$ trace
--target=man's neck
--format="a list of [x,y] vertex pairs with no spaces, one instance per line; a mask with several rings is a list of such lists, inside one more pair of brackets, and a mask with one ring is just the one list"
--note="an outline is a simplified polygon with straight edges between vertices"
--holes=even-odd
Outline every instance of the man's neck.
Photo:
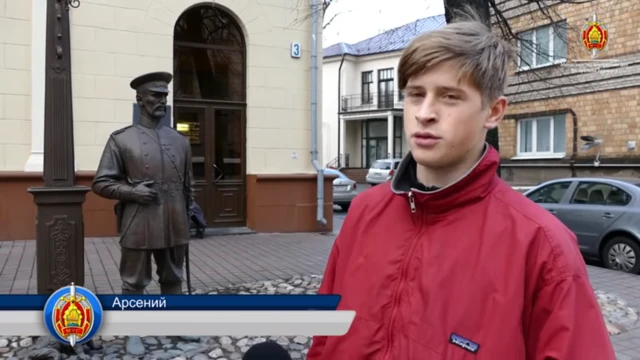
[[447,168],[428,168],[419,164],[416,164],[416,174],[417,180],[428,188],[432,187],[441,188],[445,187],[456,182],[471,170],[482,156],[485,150],[484,144],[479,151],[475,150],[476,156],[470,156],[466,159],[458,164]]
[[143,115],[141,115],[140,119],[139,124],[145,127],[154,129],[157,128],[160,121],[160,119],[156,119]]

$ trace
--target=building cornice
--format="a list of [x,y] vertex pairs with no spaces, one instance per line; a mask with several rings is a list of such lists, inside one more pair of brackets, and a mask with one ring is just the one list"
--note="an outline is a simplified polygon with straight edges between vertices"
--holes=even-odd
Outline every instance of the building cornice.
[[[394,51],[386,52],[367,55],[357,56],[349,54],[345,58],[345,60],[356,62],[363,62],[375,60],[379,60],[393,58],[399,58],[404,50],[396,50]],[[341,56],[334,56],[327,58],[323,58],[323,63],[326,64],[337,62],[341,62],[342,58]]]
[[553,66],[548,68],[517,73],[509,79],[509,84],[506,94],[512,103],[531,101],[570,96],[574,96],[583,94],[631,87],[640,86],[640,52],[616,58],[582,62],[570,62]]

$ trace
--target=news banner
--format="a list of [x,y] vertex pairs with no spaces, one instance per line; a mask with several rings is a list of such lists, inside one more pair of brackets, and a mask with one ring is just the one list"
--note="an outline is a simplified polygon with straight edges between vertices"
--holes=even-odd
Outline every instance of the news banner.
[[9,334],[17,336],[51,336],[59,342],[67,345],[84,344],[99,335],[120,336],[258,336],[271,335],[340,336],[347,332],[355,316],[355,311],[336,310],[341,297],[334,295],[106,295],[96,295],[85,288],[73,284],[58,290],[51,295],[0,295],[0,334]]

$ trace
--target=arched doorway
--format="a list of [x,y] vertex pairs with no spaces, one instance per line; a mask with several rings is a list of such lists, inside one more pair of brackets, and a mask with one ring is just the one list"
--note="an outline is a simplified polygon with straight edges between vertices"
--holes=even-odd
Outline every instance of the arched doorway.
[[209,227],[241,227],[246,225],[246,95],[246,48],[244,35],[238,23],[228,12],[211,5],[200,5],[186,10],[176,22],[174,33],[174,123],[177,130],[189,135],[191,143],[196,195],[196,201],[203,209]]

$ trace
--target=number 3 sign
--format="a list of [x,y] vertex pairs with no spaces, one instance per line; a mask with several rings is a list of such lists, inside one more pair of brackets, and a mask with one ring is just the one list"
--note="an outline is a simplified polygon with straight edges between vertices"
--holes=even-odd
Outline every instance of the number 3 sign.
[[294,58],[300,58],[301,56],[301,47],[299,43],[295,43],[295,42],[291,44],[291,57]]

